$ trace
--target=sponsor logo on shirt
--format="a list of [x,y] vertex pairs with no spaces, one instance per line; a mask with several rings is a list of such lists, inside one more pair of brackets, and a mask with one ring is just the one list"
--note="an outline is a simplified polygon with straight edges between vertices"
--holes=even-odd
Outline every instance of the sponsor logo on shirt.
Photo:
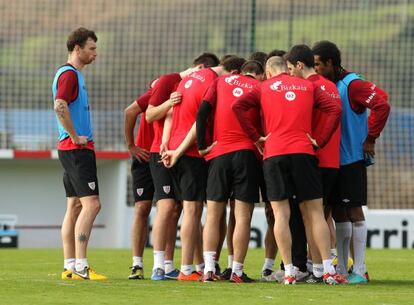
[[136,189],[138,196],[142,196],[144,189],[145,188],[137,188],[137,191]]
[[194,72],[190,74],[190,77],[200,80],[202,82],[206,81],[205,80],[205,77],[201,75],[196,72]]
[[321,90],[325,91],[326,89],[325,85],[322,85],[320,86]]
[[372,92],[372,94],[366,99],[365,103],[368,104],[370,103],[375,96],[376,94],[376,92]]
[[243,94],[243,90],[240,88],[236,88],[233,90],[233,94],[235,97],[239,97]]
[[91,190],[95,190],[96,185],[95,182],[88,182],[88,185]]
[[193,82],[193,80],[189,79],[191,80],[189,80],[184,84],[184,88],[186,89],[190,88]]
[[285,93],[285,96],[286,100],[290,101],[294,101],[296,97],[296,95],[293,91],[289,91]]
[[279,92],[286,91],[306,91],[309,89],[305,86],[301,85],[290,84],[292,85],[284,85],[283,86],[282,81],[275,81],[270,87],[271,90]]
[[238,75],[233,75],[225,78],[225,82],[231,85],[237,86],[242,88],[246,88],[250,89],[253,88],[253,85],[245,82],[241,82],[239,79],[240,76]]

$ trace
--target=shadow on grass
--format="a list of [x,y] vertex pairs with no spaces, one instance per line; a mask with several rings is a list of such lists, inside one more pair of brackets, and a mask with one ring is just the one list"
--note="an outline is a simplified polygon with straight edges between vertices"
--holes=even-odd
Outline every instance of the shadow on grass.
[[414,280],[398,280],[391,279],[387,280],[371,280],[368,285],[371,286],[389,286],[408,287],[412,289],[414,288]]

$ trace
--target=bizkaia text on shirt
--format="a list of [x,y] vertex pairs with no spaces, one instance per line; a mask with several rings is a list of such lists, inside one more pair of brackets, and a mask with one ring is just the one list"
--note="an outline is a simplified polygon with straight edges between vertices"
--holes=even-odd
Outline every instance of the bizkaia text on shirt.
[[234,75],[225,78],[225,82],[231,85],[238,86],[238,87],[250,89],[253,88],[253,85],[245,82],[241,82],[239,79],[240,76],[236,75]]
[[291,85],[284,85],[283,86],[282,81],[277,81],[271,85],[270,88],[271,90],[279,92],[286,91],[308,91],[308,87],[301,85],[289,84]]

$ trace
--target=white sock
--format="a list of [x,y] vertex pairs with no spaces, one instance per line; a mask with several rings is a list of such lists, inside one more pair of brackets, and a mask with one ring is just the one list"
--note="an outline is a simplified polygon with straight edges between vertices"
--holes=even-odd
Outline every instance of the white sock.
[[205,264],[204,273],[207,274],[207,272],[212,271],[214,274],[215,270],[215,258],[216,252],[214,251],[204,251],[203,254],[203,256]]
[[76,262],[75,258],[70,258],[68,259],[64,259],[64,269],[72,271],[76,270],[75,269],[75,260]]
[[366,243],[367,237],[367,227],[365,221],[360,221],[352,224],[352,232],[353,236],[352,237],[354,253],[354,264],[353,271],[363,277],[366,271],[365,262]]
[[331,252],[330,250],[331,254],[332,258],[333,257],[337,256],[337,249],[335,248],[331,248]]
[[275,261],[274,259],[266,258],[265,257],[265,261],[264,264],[262,268],[262,271],[267,270],[265,269],[273,270],[273,268]]
[[89,267],[87,260],[87,258],[82,258],[84,259],[76,259],[75,267],[76,271],[83,271],[85,267]]
[[341,274],[347,274],[347,264],[348,260],[350,243],[352,234],[352,226],[351,222],[337,222],[336,225],[337,252],[338,258],[337,272]]
[[307,259],[307,263],[306,264],[307,270],[308,272],[312,272],[313,268],[313,263],[311,259]]
[[238,276],[242,276],[243,270],[243,264],[235,261],[233,261],[232,268],[232,273],[234,273]]
[[174,270],[174,267],[173,260],[166,260],[164,261],[165,273],[168,273]]
[[327,260],[323,260],[323,271],[324,273],[328,273],[332,275],[336,273],[334,266],[332,264],[332,259],[325,259]]
[[194,270],[193,265],[181,265],[181,269],[180,271],[185,275],[190,275]]
[[228,255],[228,268],[232,268],[233,262],[233,255]]
[[154,250],[153,253],[154,257],[154,261],[153,270],[159,268],[163,270],[164,270],[165,266],[164,257],[165,259],[165,251],[158,251]]
[[202,274],[204,271],[205,265],[204,261],[203,263],[195,265],[195,269],[197,272],[201,272]]
[[137,266],[141,268],[143,268],[143,259],[142,257],[134,256],[133,255],[133,259],[132,257],[133,261],[132,266]]
[[285,271],[285,276],[294,276],[295,274],[294,268],[293,264],[286,264],[284,265]]
[[324,273],[324,268],[323,264],[313,264],[313,272],[314,276],[318,277],[322,277]]

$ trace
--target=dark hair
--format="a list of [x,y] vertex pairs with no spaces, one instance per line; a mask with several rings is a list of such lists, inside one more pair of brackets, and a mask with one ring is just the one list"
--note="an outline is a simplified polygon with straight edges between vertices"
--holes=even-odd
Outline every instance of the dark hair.
[[238,57],[237,55],[231,54],[227,54],[223,55],[220,59],[220,64],[221,64],[227,59],[231,57]]
[[333,42],[327,41],[322,41],[315,43],[312,49],[313,54],[319,56],[321,61],[324,63],[328,62],[329,59],[331,59],[333,66],[340,67],[341,65],[341,55],[340,51],[337,46]]
[[193,62],[193,66],[196,66],[203,63],[205,68],[212,67],[219,65],[219,61],[218,57],[215,54],[206,52],[195,58]]
[[286,54],[286,51],[277,49],[275,49],[270,52],[269,52],[267,56],[266,61],[271,57],[275,56],[282,57]]
[[226,71],[230,72],[236,70],[237,73],[240,73],[242,65],[247,61],[243,58],[236,56],[232,56],[227,59],[221,64]]
[[96,42],[97,42],[98,39],[94,31],[92,31],[82,27],[80,27],[72,32],[68,37],[67,42],[67,48],[69,52],[73,51],[76,45],[79,45],[82,49],[85,45],[87,40],[90,38]]
[[306,67],[314,67],[314,56],[311,49],[306,45],[302,44],[300,45],[296,45],[291,48],[288,53],[284,56],[285,60],[290,62],[291,64],[296,65],[299,61],[304,63]]
[[259,62],[263,66],[265,65],[267,57],[267,54],[263,52],[259,51],[256,51],[249,56],[248,60],[254,60]]
[[255,60],[248,60],[242,65],[241,69],[241,73],[245,74],[252,73],[259,75],[264,73],[264,69],[262,64],[259,61]]

